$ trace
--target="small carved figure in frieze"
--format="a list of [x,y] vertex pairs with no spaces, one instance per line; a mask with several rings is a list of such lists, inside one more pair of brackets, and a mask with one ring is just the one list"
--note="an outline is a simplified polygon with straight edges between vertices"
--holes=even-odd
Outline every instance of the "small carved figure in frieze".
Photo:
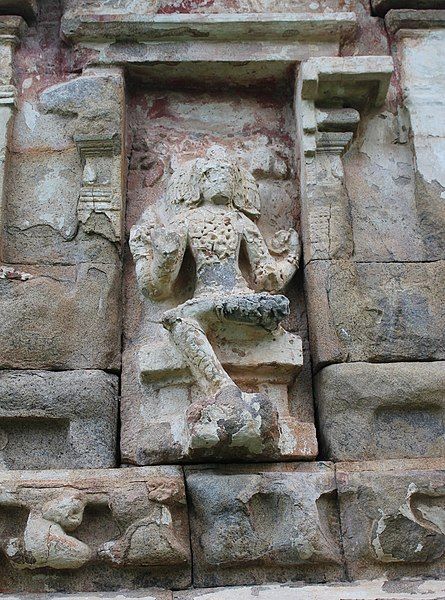
[[[222,326],[228,329],[240,326],[250,326],[254,331],[275,332],[282,330],[280,323],[289,313],[289,303],[285,296],[278,294],[290,280],[297,269],[300,255],[300,244],[297,232],[292,229],[279,231],[268,244],[254,221],[260,216],[260,198],[257,184],[253,176],[221,148],[213,146],[204,157],[192,161],[175,170],[168,185],[164,215],[161,221],[150,212],[131,230],[130,245],[136,264],[137,279],[143,294],[157,300],[171,297],[187,248],[195,260],[196,280],[193,298],[163,314],[163,324],[204,394],[206,400],[192,403],[187,414],[190,431],[190,449],[209,448],[224,445],[247,448],[252,454],[261,454],[266,443],[279,435],[276,408],[264,394],[242,392],[225,370],[209,340],[208,333]],[[245,276],[240,268],[240,256],[242,251],[247,258],[249,274]]]
[[46,502],[43,506],[32,509],[29,515],[23,537],[9,539],[5,548],[6,554],[15,567],[21,569],[35,569],[47,567],[55,569],[77,569],[89,562],[93,554],[90,548],[86,544],[67,533],[75,530],[82,522],[86,501],[73,492],[65,494],[53,500]]

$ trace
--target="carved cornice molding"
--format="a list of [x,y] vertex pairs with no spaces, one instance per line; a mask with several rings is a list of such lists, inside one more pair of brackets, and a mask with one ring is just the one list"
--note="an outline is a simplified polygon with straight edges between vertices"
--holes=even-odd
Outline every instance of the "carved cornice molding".
[[65,38],[72,41],[125,40],[131,39],[141,41],[222,41],[227,42],[251,40],[261,41],[274,40],[282,40],[287,43],[292,40],[334,38],[354,33],[356,24],[356,14],[351,12],[335,13],[245,13],[193,14],[134,14],[130,11],[116,14],[107,13],[106,8],[100,13],[89,11],[85,7],[81,10],[71,9],[66,11],[62,19],[62,32]]
[[0,15],[0,45],[6,42],[10,42],[14,44],[18,44],[23,36],[27,29],[26,21],[20,16]]
[[[358,16],[352,12],[326,13],[290,13],[164,14],[154,15],[147,12],[143,14],[125,10],[125,2],[120,9],[112,9],[103,2],[99,2],[94,5],[81,7],[75,3],[66,5],[61,25],[61,36],[69,43],[86,47],[93,57],[91,61],[97,64],[150,68],[150,81],[153,81],[153,71],[159,63],[171,65],[168,72],[175,81],[184,76],[184,68],[190,68],[187,77],[212,78],[216,69],[224,70],[220,78],[223,82],[237,78],[250,84],[254,78],[253,67],[266,79],[278,73],[281,80],[288,77],[288,67],[312,56],[337,56],[342,42],[355,34]],[[249,73],[240,73],[239,65],[235,70],[227,67],[227,63],[250,63]],[[205,73],[197,74],[196,69],[198,65],[209,65]],[[164,66],[162,74],[155,72],[155,77],[165,78],[169,76]],[[173,65],[178,65],[176,72]]]
[[[401,30],[410,30],[444,28],[445,26],[445,10],[413,10],[408,9],[404,10],[390,10],[386,15],[385,22],[388,32],[394,35]],[[445,8],[445,1],[443,5]]]

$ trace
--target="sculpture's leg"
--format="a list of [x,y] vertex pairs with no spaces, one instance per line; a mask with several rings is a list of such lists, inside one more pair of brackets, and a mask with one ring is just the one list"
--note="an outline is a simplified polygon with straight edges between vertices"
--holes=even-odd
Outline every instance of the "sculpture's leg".
[[236,385],[223,368],[207,338],[206,333],[196,319],[180,317],[173,320],[170,319],[163,322],[168,329],[176,346],[179,348],[187,363],[194,377],[208,397],[212,397],[219,393],[224,387]]
[[[169,330],[175,344],[180,350],[201,389],[205,392],[206,397],[191,404],[187,412],[190,435],[189,447],[191,452],[197,452],[206,457],[206,449],[212,449],[209,455],[213,458],[219,454],[223,458],[239,456],[241,448],[250,455],[255,456],[261,455],[267,448],[275,443],[279,434],[276,408],[267,397],[259,393],[245,393],[237,386],[225,371],[215,353],[200,322],[215,316],[215,302],[209,300],[202,302],[190,302],[164,314],[163,323],[165,328]],[[219,447],[219,452],[215,454],[215,447]]]

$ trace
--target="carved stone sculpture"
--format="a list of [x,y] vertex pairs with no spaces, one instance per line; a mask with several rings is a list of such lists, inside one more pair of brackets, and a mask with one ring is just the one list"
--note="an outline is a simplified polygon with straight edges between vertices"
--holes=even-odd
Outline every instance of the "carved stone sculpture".
[[[291,279],[298,267],[300,248],[298,233],[292,229],[279,231],[268,244],[255,223],[260,214],[260,199],[257,184],[252,175],[218,147],[212,147],[205,156],[187,163],[173,172],[168,186],[164,213],[160,219],[151,211],[146,211],[142,221],[131,230],[130,245],[136,264],[137,279],[143,294],[159,301],[171,296],[187,250],[192,254],[196,268],[196,281],[193,297],[163,314],[162,321],[181,360],[186,364],[204,396],[192,402],[187,412],[190,437],[189,446],[191,452],[214,449],[213,457],[234,450],[249,455],[260,455],[276,446],[279,436],[277,409],[265,393],[243,391],[224,368],[218,355],[219,349],[209,341],[220,331],[227,340],[232,329],[246,327],[245,338],[279,340],[287,335],[280,323],[289,313],[289,300],[279,293]],[[243,272],[240,267],[240,257],[243,252],[248,266]]]
[[31,509],[23,536],[18,538],[10,538],[6,544],[5,553],[15,567],[22,569],[36,569],[46,567],[57,569],[75,569],[81,567],[92,558],[92,551],[86,544],[67,533],[75,530],[81,523],[86,502],[84,498],[79,497],[73,492],[69,492],[56,499],[46,502],[41,508],[35,507]]
[[339,523],[335,497],[335,478],[333,465],[326,463],[284,463],[272,465],[244,465],[192,466],[186,467],[187,488],[189,493],[195,582],[201,586],[217,586],[274,581],[304,580],[309,581],[342,580],[344,575],[339,539]]
[[439,577],[443,575],[445,563],[445,482],[444,460],[440,459],[420,459],[338,463],[336,472],[343,534],[343,549],[349,572],[354,579],[372,579],[385,576],[391,579],[406,577]]
[[145,587],[155,584],[176,587],[189,585],[189,569],[190,555],[184,484],[181,470],[176,467],[149,467],[137,469],[64,470],[56,471],[5,471],[0,474],[0,578],[2,591],[16,590],[34,592],[57,590],[61,588],[71,591],[94,591],[96,586],[106,589],[137,585]]

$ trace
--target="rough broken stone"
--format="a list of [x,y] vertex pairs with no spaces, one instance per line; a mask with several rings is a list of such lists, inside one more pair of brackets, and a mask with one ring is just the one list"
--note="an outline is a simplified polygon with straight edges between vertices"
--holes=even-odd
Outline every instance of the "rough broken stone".
[[18,266],[0,267],[0,312],[2,323],[0,338],[0,368],[39,369],[94,369],[117,370],[120,365],[120,274],[113,265],[88,263],[77,266]]
[[0,523],[2,555],[0,570],[3,591],[83,591],[94,592],[131,587],[148,587],[153,584],[176,588],[186,587],[190,581],[190,552],[183,477],[179,467],[149,467],[138,469],[63,471],[13,471],[0,473]]
[[439,458],[445,456],[445,363],[439,361],[430,363],[402,363],[380,364],[358,363],[331,365],[320,370],[315,378],[315,393],[317,405],[323,456],[334,461],[391,459],[400,458],[435,457]]
[[50,372],[46,371],[0,371],[0,464],[2,469],[108,468],[116,466],[116,446],[118,399],[118,380],[116,376],[97,371]]
[[[401,18],[399,25],[403,27],[397,35],[398,39],[397,52],[401,82],[404,92],[406,109],[408,113],[414,154],[416,165],[415,179],[416,185],[416,202],[418,206],[420,226],[425,243],[431,250],[433,259],[443,259],[445,255],[445,213],[443,205],[445,194],[445,103],[444,97],[445,82],[445,67],[441,59],[441,55],[445,46],[445,10],[439,11],[410,11]],[[435,106],[433,111],[428,107]],[[435,20],[436,15],[440,18]]]
[[[118,245],[122,238],[124,183],[122,171],[124,106],[124,84],[120,69],[99,69],[95,71],[87,70],[78,78],[46,88],[40,95],[38,103],[26,101],[20,104],[17,127],[11,140],[15,150],[6,177],[5,238],[3,245],[3,260],[15,263],[75,264],[89,262],[117,263]],[[36,132],[43,129],[45,138],[39,140]],[[35,152],[28,153],[30,144]]]
[[353,230],[354,260],[366,262],[423,262],[441,257],[438,247],[431,243],[431,228],[425,227],[424,218],[426,213],[422,206],[421,197],[416,195],[416,171],[411,147],[408,142],[409,127],[406,121],[406,111],[401,109],[397,115],[387,110],[363,117],[357,138],[343,158],[346,188]]
[[361,263],[350,261],[312,261],[306,268],[306,290],[313,361],[317,369],[332,362],[355,361],[383,362],[387,361],[414,360],[430,361],[444,359],[445,308],[439,291],[445,288],[443,261],[424,263]]
[[342,579],[344,574],[340,546],[335,491],[334,467],[327,463],[306,464],[305,463],[249,466],[186,467],[186,481],[189,495],[195,586],[258,584],[270,581],[306,580],[311,582]]
[[426,576],[442,577],[445,565],[445,473],[443,459],[426,459],[353,463],[338,463],[336,471],[339,499],[343,546],[348,572],[353,579],[369,579],[383,577],[391,579]]

